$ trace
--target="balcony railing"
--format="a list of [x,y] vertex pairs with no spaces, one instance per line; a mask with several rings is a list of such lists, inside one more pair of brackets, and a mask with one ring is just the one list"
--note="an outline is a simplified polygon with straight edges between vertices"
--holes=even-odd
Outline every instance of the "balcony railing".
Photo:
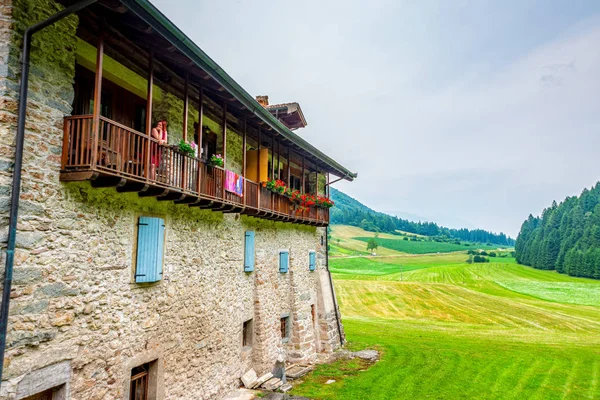
[[155,196],[159,200],[172,200],[178,203],[229,212],[238,212],[264,218],[322,226],[327,225],[329,221],[329,209],[313,208],[303,212],[296,212],[296,208],[289,198],[272,192],[254,182],[244,178],[243,197],[225,190],[226,171],[222,168],[207,165],[198,158],[188,156],[171,147],[159,145],[158,141],[132,129],[103,117],[99,119],[98,138],[93,135],[93,117],[89,115],[65,117],[61,174],[61,181],[91,180],[94,187],[116,186],[119,191],[136,191],[141,196]]

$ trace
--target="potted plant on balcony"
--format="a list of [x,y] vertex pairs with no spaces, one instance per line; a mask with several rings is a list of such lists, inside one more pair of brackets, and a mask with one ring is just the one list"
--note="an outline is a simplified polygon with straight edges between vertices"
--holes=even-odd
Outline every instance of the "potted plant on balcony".
[[224,162],[223,158],[221,154],[211,155],[209,162],[210,160],[210,165],[220,167],[222,168],[224,166]]
[[179,143],[179,151],[185,155],[189,156],[190,157],[196,157],[197,147],[197,146],[193,141],[189,143],[188,143],[183,140],[182,139]]
[[316,204],[318,207],[325,208],[330,208],[334,206],[334,202],[330,199],[326,197],[320,196],[318,196],[316,200]]
[[285,193],[287,189],[284,181],[278,180],[273,179],[273,180],[268,181],[266,184],[266,188],[274,193],[283,194]]

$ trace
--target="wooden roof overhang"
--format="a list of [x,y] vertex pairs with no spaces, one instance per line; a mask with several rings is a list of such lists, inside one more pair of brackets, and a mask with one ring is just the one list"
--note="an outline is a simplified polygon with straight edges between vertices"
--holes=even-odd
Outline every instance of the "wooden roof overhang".
[[[262,132],[263,143],[269,143],[264,136],[270,137],[283,146],[302,156],[324,173],[330,173],[341,178],[351,181],[358,176],[335,161],[294,133],[266,109],[262,106],[156,8],[146,0],[101,0],[78,13],[80,20],[78,34],[81,39],[95,46],[100,35],[104,34],[106,54],[141,76],[148,76],[148,61],[152,51],[154,58],[154,76],[156,85],[180,98],[184,97],[186,76],[189,82],[188,91],[191,104],[198,104],[200,88],[208,106],[204,112],[212,119],[221,120],[222,108],[226,106],[231,120],[231,126],[241,132],[244,119],[249,127]],[[57,0],[67,7],[78,0]]]
[[279,120],[283,122],[290,130],[294,130],[299,128],[303,128],[307,126],[306,120],[300,106],[296,101],[291,103],[269,105],[265,108],[273,115]]

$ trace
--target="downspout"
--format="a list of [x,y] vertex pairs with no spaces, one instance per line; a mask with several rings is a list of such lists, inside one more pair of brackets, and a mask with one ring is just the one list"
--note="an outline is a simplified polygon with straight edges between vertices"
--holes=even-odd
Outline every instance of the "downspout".
[[[332,277],[331,272],[329,268],[329,252],[328,235],[329,225],[326,228],[325,242],[326,262],[326,268],[329,280],[332,298],[333,300],[335,314],[339,337],[340,342],[341,346],[344,346],[344,341],[342,333],[341,325],[338,313],[338,306],[336,296],[334,289]],[[343,177],[331,182],[327,182],[325,186],[326,193],[325,193],[328,198],[330,195],[330,185],[344,178]],[[327,181],[329,181],[329,173],[327,176]]]
[[43,21],[28,27],[24,32],[22,53],[21,58],[22,70],[19,95],[18,122],[16,136],[15,156],[11,194],[11,205],[9,217],[9,225],[2,299],[2,303],[0,307],[0,385],[2,381],[8,317],[13,270],[20,192],[22,161],[25,129],[30,56],[32,35],[62,19],[73,14],[96,2],[98,0],[83,0],[66,8]]
[[344,344],[344,340],[342,334],[341,325],[338,313],[338,307],[332,279],[331,272],[329,268],[329,256],[328,233],[327,235],[328,226],[326,229],[325,241],[326,261],[326,268],[329,280],[332,298],[333,300],[335,316],[337,325],[340,342],[341,346],[345,345]]

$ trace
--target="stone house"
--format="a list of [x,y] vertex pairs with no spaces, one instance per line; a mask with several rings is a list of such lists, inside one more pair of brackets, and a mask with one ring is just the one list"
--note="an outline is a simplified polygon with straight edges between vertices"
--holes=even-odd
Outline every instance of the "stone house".
[[[292,132],[307,123],[297,102],[270,106],[265,95],[257,102],[147,0],[1,0],[0,7],[0,243],[5,271],[13,270],[8,314],[1,317],[7,322],[0,399],[214,399],[239,385],[241,375],[252,368],[262,375],[283,362],[314,363],[319,353],[331,352],[343,342],[343,330],[327,265],[328,189],[333,179],[352,180],[357,176]],[[32,36],[28,79],[20,79],[24,29],[72,6],[80,8]],[[11,198],[15,188],[19,123],[25,123],[17,228],[9,229]],[[26,115],[19,119],[19,87],[25,80],[29,85]],[[155,122],[167,120],[167,135]],[[10,237],[16,231],[16,247],[12,253]]]

